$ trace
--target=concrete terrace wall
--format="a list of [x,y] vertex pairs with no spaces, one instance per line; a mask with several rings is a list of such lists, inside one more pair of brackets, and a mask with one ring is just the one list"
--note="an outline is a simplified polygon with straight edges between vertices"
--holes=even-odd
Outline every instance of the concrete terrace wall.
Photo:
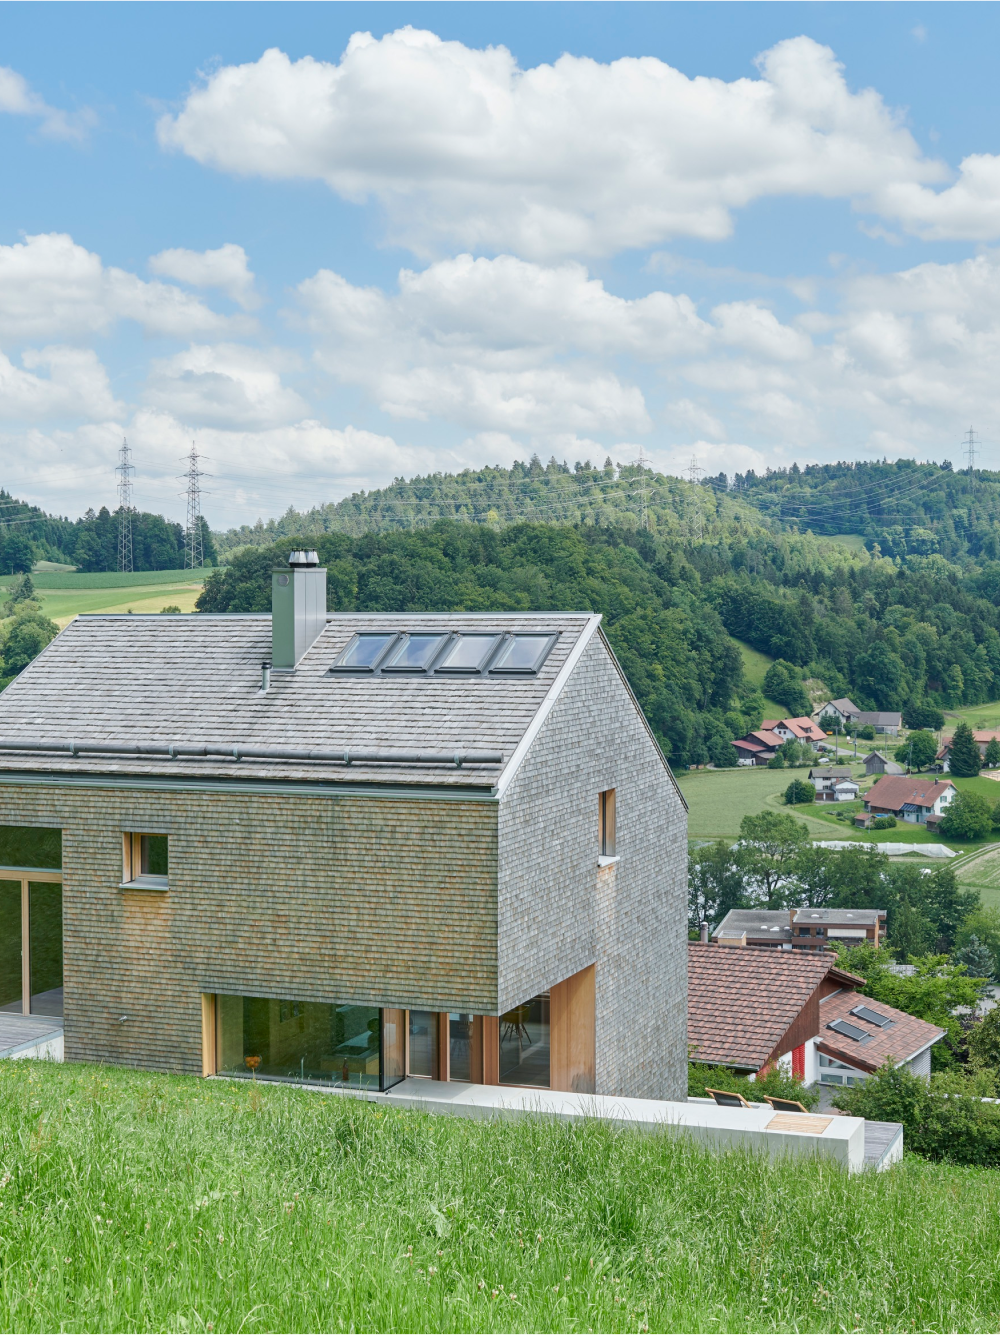
[[[589,965],[596,964],[596,1088],[598,1094],[684,1100],[687,1086],[687,866],[686,813],[670,776],[600,635],[589,644],[501,801],[499,828],[499,1009],[515,1006]],[[613,787],[617,792],[617,865],[598,870],[598,793]]]
[[[201,1072],[201,992],[212,992],[422,1008],[496,1012],[496,804],[457,799],[344,797],[43,786],[0,785],[0,824],[60,826],[63,830],[65,1053],[67,1060],[95,1060],[163,1070]],[[123,830],[169,834],[170,888],[167,893],[121,891]]]

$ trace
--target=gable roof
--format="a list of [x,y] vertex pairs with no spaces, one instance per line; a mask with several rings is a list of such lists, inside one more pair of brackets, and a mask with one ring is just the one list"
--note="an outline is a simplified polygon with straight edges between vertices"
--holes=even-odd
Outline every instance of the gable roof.
[[838,778],[853,779],[852,772],[849,766],[821,766],[819,767],[812,767],[809,771],[809,776],[810,780],[814,776],[821,778]]
[[956,787],[950,780],[920,780],[912,776],[900,776],[884,775],[865,793],[865,801],[870,805],[875,805],[895,811],[901,810],[908,802],[930,807],[943,793]]
[[[561,612],[541,614],[334,614],[292,674],[272,674],[268,694],[260,694],[261,663],[271,658],[271,615],[161,615],[79,616],[0,694],[0,740],[177,744],[274,747],[341,752],[405,752],[449,756],[466,752],[499,754],[503,761],[491,764],[394,764],[365,762],[208,758],[192,759],[151,756],[0,752],[1,770],[253,779],[310,780],[495,788],[523,752],[523,743],[564,684],[581,653],[599,632],[600,616]],[[536,677],[480,678],[328,676],[327,671],[356,633],[381,629],[430,631],[553,631],[559,637]]]
[[869,724],[877,726],[894,726],[899,727],[901,723],[901,713],[897,711],[862,711],[858,716],[858,721],[863,725]]
[[822,714],[823,710],[833,707],[843,714],[846,713],[858,713],[858,710],[851,700],[846,697],[828,701],[820,707],[819,713]]
[[822,982],[830,976],[843,987],[855,988],[865,981],[836,967],[836,956],[825,951],[761,951],[691,941],[689,949],[688,1032],[694,1061],[759,1069],[773,1056],[778,1045]]
[[[853,992],[838,992],[820,1000],[820,1042],[816,1045],[820,1051],[860,1069],[871,1072],[879,1069],[890,1057],[897,1065],[907,1061],[944,1036],[945,1030],[884,1004]],[[834,1020],[844,1020],[862,1030],[867,1036],[866,1041],[860,1042],[828,1028]],[[884,1029],[850,1013],[860,1004],[894,1022]]]

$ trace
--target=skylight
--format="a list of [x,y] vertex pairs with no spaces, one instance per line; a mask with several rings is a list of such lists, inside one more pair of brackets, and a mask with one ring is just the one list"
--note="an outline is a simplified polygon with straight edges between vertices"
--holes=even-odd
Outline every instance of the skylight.
[[856,1026],[840,1018],[829,1023],[826,1027],[859,1043],[869,1041],[872,1036]]
[[386,650],[397,638],[396,632],[364,634],[356,635],[330,670],[336,672],[347,672],[368,674],[374,672],[378,662]]
[[458,635],[434,671],[438,673],[475,674],[482,672],[484,667],[500,638],[497,634]]
[[851,1014],[856,1016],[869,1023],[876,1024],[880,1029],[891,1026],[895,1022],[888,1017],[879,1013],[864,1005],[859,1005],[852,1010]]
[[538,671],[554,644],[557,636],[549,634],[513,634],[502,649],[496,661],[490,669],[490,674],[505,675],[520,675],[533,674]]
[[382,666],[381,671],[385,673],[425,673],[438,651],[447,637],[440,634],[410,634],[405,636],[401,644],[393,652]]

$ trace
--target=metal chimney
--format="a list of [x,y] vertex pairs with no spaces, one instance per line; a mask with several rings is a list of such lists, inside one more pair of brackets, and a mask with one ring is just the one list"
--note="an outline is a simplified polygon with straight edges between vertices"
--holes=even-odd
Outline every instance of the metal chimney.
[[700,943],[709,943],[709,924],[703,920],[700,924]]
[[272,671],[278,673],[291,672],[325,628],[327,607],[326,592],[326,569],[320,567],[317,553],[313,550],[299,550],[289,553],[288,570],[274,571],[272,578]]

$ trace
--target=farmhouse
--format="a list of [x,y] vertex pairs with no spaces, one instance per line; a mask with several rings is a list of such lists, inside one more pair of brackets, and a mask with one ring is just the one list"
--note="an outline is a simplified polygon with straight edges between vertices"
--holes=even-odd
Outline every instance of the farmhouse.
[[858,717],[861,712],[848,697],[828,701],[819,707],[814,714],[819,724],[828,730],[832,730],[835,724],[843,728],[849,727]]
[[298,552],[273,577],[273,615],[80,616],[0,696],[0,1008],[27,1025],[62,1025],[66,1057],[145,1068],[382,1090],[411,1077],[673,1099],[686,1097],[686,822],[684,802],[600,628],[590,614],[326,614],[326,574],[312,553]]
[[949,780],[921,780],[913,776],[886,776],[878,780],[864,796],[864,810],[872,816],[891,815],[908,822],[925,824],[941,816],[956,794],[955,785]]
[[816,790],[816,802],[822,802],[856,800],[860,791],[860,786],[854,780],[849,766],[812,767],[809,772],[809,782],[813,784]]
[[[981,759],[985,760],[987,747],[992,740],[1000,741],[1000,731],[994,730],[973,730],[973,737],[978,747]],[[944,739],[936,757],[943,772],[948,772],[950,768],[949,758],[952,742],[950,737]]]
[[825,733],[807,717],[764,720],[759,729],[732,743],[737,752],[737,764],[742,765],[766,765],[785,741],[792,740],[807,742],[814,750],[818,750],[820,742],[825,741]]
[[711,943],[689,944],[689,1003],[688,1030],[693,1060],[727,1066],[739,1072],[761,1072],[774,1065],[783,1066],[808,1084],[851,1085],[859,1083],[890,1059],[915,1074],[930,1076],[930,1049],[947,1031],[857,993],[865,980],[837,967],[837,956],[829,952],[798,952],[725,949]]

